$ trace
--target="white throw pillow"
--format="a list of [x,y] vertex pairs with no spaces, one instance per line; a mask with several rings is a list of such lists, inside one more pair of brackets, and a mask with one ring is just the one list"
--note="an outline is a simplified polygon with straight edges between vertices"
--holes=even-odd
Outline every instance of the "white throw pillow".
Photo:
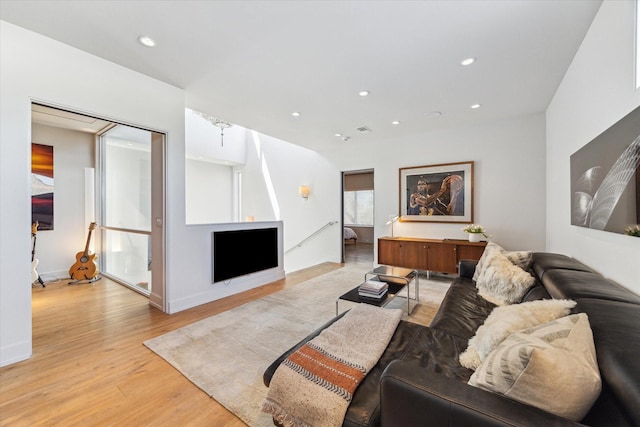
[[532,251],[507,251],[497,244],[493,242],[489,242],[486,247],[477,263],[472,279],[477,282],[478,279],[484,271],[488,264],[486,261],[493,251],[499,251],[504,255],[514,264],[525,270],[530,268],[532,261]]
[[494,308],[485,321],[478,329],[475,334],[469,341],[467,349],[458,357],[461,365],[470,369],[477,369],[490,353],[505,339],[514,332],[540,325],[567,315],[577,302],[571,300],[549,299],[547,300],[539,300]]
[[480,258],[477,263],[472,280],[477,282],[478,278],[484,271],[487,265],[487,259],[493,251],[499,251],[501,252],[505,250],[494,242],[488,242]]
[[532,251],[503,251],[502,253],[515,265],[523,269],[523,270],[527,270],[530,268],[532,261]]
[[592,334],[587,315],[580,313],[561,318],[539,326],[511,335],[496,348],[470,378],[469,384],[489,391],[502,394],[510,398],[574,421],[580,421],[587,413],[599,395],[601,388],[601,382]]
[[492,251],[485,262],[488,264],[478,279],[476,283],[480,296],[497,305],[513,304],[520,301],[528,289],[535,284],[535,279],[532,275],[521,268],[515,265],[502,253],[498,251]]

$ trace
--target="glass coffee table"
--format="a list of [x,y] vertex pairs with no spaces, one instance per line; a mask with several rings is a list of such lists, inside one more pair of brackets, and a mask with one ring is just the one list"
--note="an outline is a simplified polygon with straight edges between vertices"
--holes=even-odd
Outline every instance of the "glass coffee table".
[[[419,298],[419,276],[418,271],[404,268],[388,266],[380,266],[365,273],[364,282],[373,279],[388,283],[388,291],[386,296],[380,299],[364,297],[359,294],[359,285],[342,295],[336,299],[336,315],[339,315],[339,301],[341,300],[360,303],[364,303],[381,307],[386,306],[396,295],[401,290],[406,286],[407,288],[407,314],[411,315],[411,300],[415,301],[417,305]],[[414,298],[410,297],[410,282],[414,280]]]

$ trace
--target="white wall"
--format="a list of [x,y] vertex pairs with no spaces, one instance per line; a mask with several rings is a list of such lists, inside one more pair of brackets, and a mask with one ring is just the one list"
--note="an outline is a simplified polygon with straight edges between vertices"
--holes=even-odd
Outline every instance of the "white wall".
[[604,1],[588,33],[567,72],[547,111],[547,247],[549,251],[564,253],[575,257],[611,279],[640,294],[640,239],[620,234],[582,228],[570,225],[570,156],[634,109],[640,105],[640,92],[634,87],[634,1]]
[[[510,250],[521,249],[541,251],[545,249],[545,163],[545,124],[543,115],[532,115],[471,127],[426,133],[379,144],[370,144],[364,136],[361,141],[351,140],[338,149],[324,154],[342,170],[375,169],[375,238],[391,235],[391,228],[386,223],[390,215],[397,215],[399,208],[399,168],[406,167],[470,161],[474,161],[474,221],[484,226],[495,241]],[[460,230],[463,224],[396,222],[394,226],[394,236],[467,239],[467,235]]]
[[[188,159],[186,170],[186,192],[187,224],[212,224],[232,222],[233,174],[237,172],[242,174],[241,220],[251,217],[257,222],[284,220],[284,250],[290,250],[285,259],[285,270],[290,272],[326,261],[339,262],[340,218],[339,202],[340,172],[324,158],[311,150],[253,131],[247,131],[230,136],[225,145],[242,146],[242,164],[232,167],[201,161]],[[207,126],[195,123],[196,129],[188,130],[186,146],[192,146],[191,137],[206,130]],[[300,185],[311,186],[311,195],[308,200],[302,199],[297,192]],[[301,245],[297,246],[304,239],[331,222],[335,222]],[[187,116],[186,129],[194,125],[194,119]],[[245,129],[235,125],[232,129]]]
[[[30,274],[30,212],[31,104],[33,100],[147,128],[167,132],[167,198],[172,202],[167,204],[166,220],[167,240],[172,243],[167,250],[167,288],[172,283],[187,280],[183,275],[191,264],[189,248],[194,246],[185,238],[184,203],[184,92],[176,88],[5,22],[0,22],[0,136],[0,366],[27,358],[31,355],[31,297]],[[81,233],[85,233],[84,224],[78,224]],[[178,288],[171,296],[181,293]]]
[[37,235],[36,256],[39,260],[37,271],[45,281],[59,278],[68,277],[68,270],[76,261],[75,256],[77,252],[84,250],[88,230],[85,221],[85,206],[84,201],[85,187],[84,168],[93,168],[95,157],[95,137],[91,134],[43,125],[33,124],[32,129],[32,142],[40,144],[53,146],[54,154],[54,230],[39,231]]
[[[29,357],[31,353],[30,218],[31,101],[34,101],[156,131],[166,133],[166,197],[165,230],[167,243],[164,310],[170,313],[226,296],[256,284],[247,282],[237,288],[211,287],[211,233],[215,224],[186,226],[185,215],[185,98],[182,90],[0,20],[0,122],[0,295],[0,365],[6,365]],[[285,245],[300,241],[314,226],[339,218],[339,175],[325,172],[331,167],[316,156],[307,155],[307,159],[319,165],[310,167],[304,162],[300,164],[293,154],[281,158],[269,151],[260,159],[259,166],[267,165],[261,159],[268,160],[277,186],[284,194],[280,199],[280,216],[285,222]],[[340,249],[339,229],[335,227],[310,243],[292,252],[286,267],[291,271],[314,264],[318,260],[338,260]],[[302,182],[311,185],[313,193],[309,201],[305,203],[297,194],[297,188]],[[87,233],[84,224],[78,224],[78,233]],[[155,282],[151,300],[157,305]],[[263,214],[255,210],[256,220],[260,221]],[[290,174],[287,167],[292,167],[298,172]],[[245,204],[251,206],[250,198]],[[289,214],[287,206],[293,209]]]
[[185,189],[186,203],[186,220],[188,224],[228,223],[233,221],[233,211],[231,202],[233,198],[233,167],[204,161],[186,159],[186,185]]
[[224,138],[221,134],[221,129],[215,126],[193,110],[185,108],[185,146],[190,159],[202,160],[203,161],[227,162],[230,164],[242,164],[245,160],[245,144],[241,142],[245,140],[246,128],[239,126],[233,126],[224,130]]
[[[275,227],[282,228],[282,222],[276,221],[259,221],[248,223],[239,223],[192,225],[185,227],[190,247],[184,251],[189,257],[189,265],[192,271],[184,275],[190,279],[175,283],[171,288],[174,295],[169,302],[169,312],[174,313],[208,302],[248,290],[252,288],[284,278],[285,271],[279,258],[279,267],[250,274],[219,283],[212,284],[212,232],[230,230]],[[258,248],[247,248],[247,256],[251,255],[251,250],[258,250]],[[279,237],[283,233],[279,232]],[[179,287],[179,292],[175,291]]]
[[[337,168],[318,153],[257,132],[247,132],[247,151],[246,164],[235,169],[242,171],[242,208],[241,217],[254,216],[256,221],[284,220],[285,270],[290,272],[326,261],[339,262],[341,246],[340,173]],[[298,190],[300,185],[310,186],[310,194],[308,199],[301,198]],[[299,242],[326,226],[323,230],[298,247]]]

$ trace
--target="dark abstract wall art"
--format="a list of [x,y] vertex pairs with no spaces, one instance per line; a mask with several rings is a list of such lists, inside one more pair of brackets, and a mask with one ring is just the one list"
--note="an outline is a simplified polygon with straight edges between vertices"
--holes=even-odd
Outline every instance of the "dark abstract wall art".
[[640,222],[640,107],[638,107],[575,153],[570,157],[571,177],[571,225],[629,235],[629,229],[634,229]]

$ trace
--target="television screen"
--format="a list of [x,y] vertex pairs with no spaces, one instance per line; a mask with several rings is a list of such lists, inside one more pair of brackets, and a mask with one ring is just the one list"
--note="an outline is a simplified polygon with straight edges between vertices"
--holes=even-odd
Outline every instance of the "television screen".
[[278,267],[278,228],[262,228],[258,229],[223,231],[217,231],[213,233],[213,271],[214,283],[272,268]]

